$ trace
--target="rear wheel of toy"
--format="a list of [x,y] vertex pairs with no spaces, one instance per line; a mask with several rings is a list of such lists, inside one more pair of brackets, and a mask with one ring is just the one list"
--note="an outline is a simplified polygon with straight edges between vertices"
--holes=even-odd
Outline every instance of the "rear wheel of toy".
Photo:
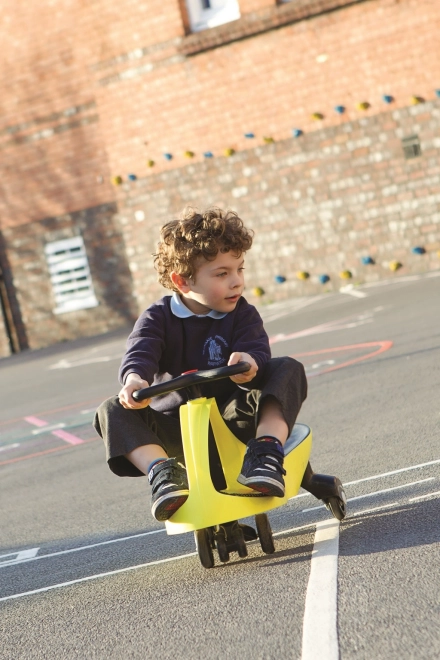
[[227,546],[225,535],[222,531],[218,531],[215,536],[216,545],[220,561],[224,563],[229,561],[229,552]]
[[207,529],[201,529],[194,532],[194,533],[197,550],[200,561],[203,567],[208,569],[214,567],[214,558],[211,546],[211,543]]
[[234,530],[233,537],[236,546],[237,552],[240,558],[244,558],[248,556],[248,551],[243,531],[237,523],[237,528]]
[[209,543],[211,548],[214,549],[216,548],[215,537],[215,528],[213,527],[207,527],[206,530],[208,537]]
[[328,509],[337,520],[341,521],[345,518],[347,511],[347,501],[345,492],[342,486],[339,490],[339,497],[331,497],[325,500],[325,504]]
[[271,554],[275,552],[275,547],[274,545],[271,527],[267,515],[263,513],[255,515],[255,520],[259,539],[261,547],[264,553]]

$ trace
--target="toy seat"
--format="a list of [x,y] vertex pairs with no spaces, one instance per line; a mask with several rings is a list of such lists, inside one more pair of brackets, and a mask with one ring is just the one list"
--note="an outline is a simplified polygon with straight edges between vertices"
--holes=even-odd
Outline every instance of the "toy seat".
[[[191,400],[180,408],[180,418],[183,446],[189,486],[189,498],[165,524],[169,535],[193,531],[255,515],[281,506],[298,493],[309,459],[312,441],[312,434],[310,428],[303,424],[296,424],[285,446],[286,491],[283,498],[264,496],[235,481],[242,467],[246,446],[236,438],[226,425],[220,414],[214,398],[208,399],[202,397]],[[212,482],[209,459],[208,434],[210,423],[221,462],[226,483],[226,488],[220,492],[216,490]]]

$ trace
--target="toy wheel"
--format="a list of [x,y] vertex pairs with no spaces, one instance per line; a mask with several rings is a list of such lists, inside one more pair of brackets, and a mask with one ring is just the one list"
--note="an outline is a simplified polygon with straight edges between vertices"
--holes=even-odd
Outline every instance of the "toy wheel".
[[248,557],[248,551],[246,543],[244,536],[244,532],[239,525],[235,531],[234,529],[233,539],[235,543],[237,552],[240,558]]
[[338,497],[331,497],[325,500],[325,505],[335,518],[341,521],[345,518],[347,511],[347,501],[345,491],[341,487]]
[[215,537],[215,528],[213,527],[208,527],[210,528],[206,528],[206,530],[209,542],[211,548],[214,549],[216,548]]
[[229,553],[224,533],[220,532],[217,532],[215,537],[217,549],[220,561],[224,563],[229,561]]
[[208,569],[214,567],[214,558],[211,546],[211,543],[207,529],[201,529],[194,532],[197,551],[201,563],[204,568]]
[[263,513],[255,516],[256,525],[261,547],[264,553],[271,554],[275,552],[275,547],[274,545],[271,527],[267,515]]

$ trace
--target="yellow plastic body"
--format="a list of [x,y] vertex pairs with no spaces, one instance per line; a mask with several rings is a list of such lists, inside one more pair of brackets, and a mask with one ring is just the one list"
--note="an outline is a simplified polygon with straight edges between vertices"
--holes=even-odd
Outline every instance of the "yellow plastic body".
[[[189,485],[189,496],[187,500],[165,524],[168,535],[184,533],[255,515],[281,506],[298,493],[311,451],[312,436],[311,431],[305,439],[286,456],[284,466],[287,473],[285,478],[286,490],[284,498],[268,497],[255,497],[255,491],[239,484],[236,480],[241,470],[246,446],[238,440],[228,428],[220,415],[215,399],[207,399],[203,397],[191,401],[180,407],[180,420],[184,453]],[[208,439],[209,423],[211,423],[227,485],[226,491],[219,492],[215,489],[210,476]],[[254,497],[238,497],[233,494],[250,494]]]

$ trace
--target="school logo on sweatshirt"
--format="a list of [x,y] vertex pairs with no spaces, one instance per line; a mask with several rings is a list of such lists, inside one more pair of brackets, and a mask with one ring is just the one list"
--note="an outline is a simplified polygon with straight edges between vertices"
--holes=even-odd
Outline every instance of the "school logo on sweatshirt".
[[203,349],[203,355],[208,357],[208,365],[212,367],[217,367],[221,365],[226,362],[227,357],[227,353],[225,349],[227,349],[228,345],[225,339],[219,335],[215,335],[215,337],[209,337],[205,342]]

